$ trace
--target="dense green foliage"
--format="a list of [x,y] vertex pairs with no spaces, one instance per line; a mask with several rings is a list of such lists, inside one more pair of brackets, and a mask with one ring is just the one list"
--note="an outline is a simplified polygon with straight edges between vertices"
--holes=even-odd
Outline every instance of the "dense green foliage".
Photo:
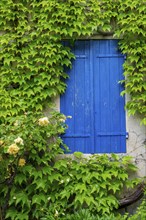
[[[129,183],[129,171],[137,169],[132,164],[129,157],[119,158],[113,154],[110,158],[105,155],[101,156],[94,156],[87,160],[83,158],[81,154],[75,153],[76,160],[66,159],[61,159],[55,162],[57,155],[64,152],[60,145],[64,146],[59,135],[65,131],[65,116],[55,112],[50,113],[48,117],[44,117],[42,111],[46,106],[52,109],[54,98],[65,91],[66,87],[64,80],[68,77],[64,70],[64,67],[71,67],[71,62],[74,57],[69,47],[65,46],[62,42],[65,39],[69,39],[72,44],[77,38],[90,37],[93,33],[106,35],[112,34],[121,39],[120,43],[120,47],[123,53],[128,55],[124,65],[125,82],[125,91],[122,93],[129,93],[131,98],[127,105],[130,114],[134,114],[139,113],[142,117],[142,122],[146,125],[146,61],[146,5],[144,0],[41,0],[1,0],[0,3],[0,203],[3,219],[21,220],[52,219],[64,218],[64,214],[69,214],[87,215],[90,217],[98,215],[107,215],[113,211],[114,207],[118,208],[118,194],[125,184],[134,185],[137,181],[134,180]],[[78,213],[78,209],[89,209]]]
[[131,220],[145,220],[146,218],[146,191],[145,191],[143,200],[139,207],[137,209],[136,213],[132,216],[131,216],[128,218],[126,219]]
[[[65,216],[67,217],[62,218],[62,220],[121,220],[122,218],[123,217],[119,214],[112,214],[114,213],[102,215],[102,217],[99,215],[95,214],[95,215],[91,213],[88,209],[82,209],[78,211],[73,214],[69,215]],[[42,218],[42,220],[49,220],[49,217],[48,219],[46,218],[47,219],[43,218],[45,219]]]
[[124,54],[127,54],[127,58],[124,65],[124,73],[126,78],[125,83],[125,93],[130,94],[131,100],[127,104],[127,108],[131,114],[139,113],[142,117],[142,123],[146,125],[146,2],[142,0],[143,1],[131,0],[125,0],[127,1],[120,0],[119,3],[118,15],[116,36],[124,38],[120,41],[120,46]]
[[29,110],[40,112],[46,104],[51,102],[53,97],[65,91],[65,84],[62,80],[68,76],[64,72],[64,66],[70,66],[72,57],[74,57],[69,48],[62,45],[62,39],[72,39],[72,41],[80,37],[93,35],[93,32],[100,33],[107,33],[112,31],[115,36],[122,37],[121,46],[123,53],[127,54],[127,59],[124,65],[126,78],[125,83],[125,92],[130,94],[131,100],[126,104],[130,114],[138,113],[142,115],[143,123],[145,123],[146,107],[146,69],[145,65],[146,53],[146,8],[145,1],[131,0],[126,1],[120,0],[104,0],[100,1],[92,0],[48,0],[25,0],[1,0],[0,5],[1,10],[0,17],[0,28],[1,32],[0,41],[1,46],[0,55],[0,69],[1,67],[0,77],[1,81],[0,86],[0,115],[1,119],[7,116],[13,116]]
[[41,208],[47,206],[49,202],[48,199],[50,193],[51,187],[50,183],[51,183],[50,177],[53,176],[54,170],[53,166],[56,156],[63,153],[63,149],[59,147],[62,145],[63,147],[62,139],[58,136],[65,131],[65,126],[62,122],[65,120],[65,116],[58,113],[52,112],[49,118],[47,117],[36,119],[30,114],[28,112],[26,115],[17,117],[17,121],[11,120],[9,125],[3,124],[0,127],[0,134],[2,138],[0,141],[0,205],[2,209],[2,214],[4,219],[40,219]]
[[62,38],[73,38],[88,34],[89,35],[96,26],[97,22],[94,14],[98,14],[99,10],[98,4],[92,0],[88,1],[89,10],[87,10],[86,1],[59,1],[50,0],[44,1],[25,1],[21,0],[17,1],[8,0],[1,0],[0,5],[1,9],[0,30],[2,30],[2,34],[0,37],[1,48],[0,53],[1,77],[0,90],[0,100],[1,104],[0,109],[0,116],[2,119],[7,116],[13,116],[28,111],[33,111],[40,112],[44,108],[46,104],[50,103],[54,97],[65,91],[65,85],[63,79],[67,77],[67,75],[64,71],[64,66],[71,66],[71,58],[74,57],[69,48],[62,45]]
[[[113,210],[118,208],[118,196],[121,192],[124,186],[130,187],[134,187],[138,183],[139,179],[134,179],[129,181],[130,172],[136,171],[136,167],[132,164],[131,159],[129,156],[120,159],[119,156],[113,155],[112,154],[110,158],[106,155],[98,156],[100,155],[94,155],[87,159],[87,158],[82,157],[82,154],[74,152],[75,160],[68,158],[59,160],[55,163],[54,167],[58,175],[58,183],[57,185],[55,177],[52,188],[52,193],[50,196],[50,204],[54,205],[54,201],[56,207],[55,207],[58,212],[58,217],[62,217],[63,214],[75,212],[84,208],[88,209],[92,214],[98,214],[101,218],[101,216],[110,214]],[[48,215],[51,211],[50,209]],[[57,197],[57,201],[55,201]]]
[[34,118],[29,114],[17,118],[17,121],[13,121],[8,125],[1,125],[0,129],[2,138],[0,144],[0,157],[0,170],[1,174],[0,179],[0,205],[2,209],[3,219],[19,220],[52,219],[60,219],[81,209],[88,209],[92,215],[105,216],[109,214],[116,208],[118,208],[118,196],[124,187],[133,187],[140,181],[138,179],[129,180],[130,173],[136,171],[136,167],[131,163],[131,156],[120,157],[114,154],[110,156],[104,155],[94,155],[87,159],[79,152],[74,153],[74,159],[68,158],[60,159],[55,159],[59,154],[63,154],[63,149],[60,148],[60,143],[63,147],[62,139],[57,136],[63,133],[66,127],[64,123],[65,117],[58,113],[52,113],[49,118],[45,117],[34,120]]

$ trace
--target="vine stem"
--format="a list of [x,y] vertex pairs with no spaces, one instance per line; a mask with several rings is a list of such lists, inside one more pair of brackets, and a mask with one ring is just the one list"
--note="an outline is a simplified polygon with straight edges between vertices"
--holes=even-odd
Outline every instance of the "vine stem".
[[0,206],[0,220],[2,220],[2,210]]

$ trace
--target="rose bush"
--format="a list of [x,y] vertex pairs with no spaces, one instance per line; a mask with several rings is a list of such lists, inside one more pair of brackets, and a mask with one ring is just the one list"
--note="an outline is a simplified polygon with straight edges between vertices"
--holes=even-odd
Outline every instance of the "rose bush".
[[48,178],[53,172],[53,166],[54,160],[58,154],[61,154],[65,151],[60,146],[64,146],[60,137],[60,134],[64,133],[66,126],[61,120],[65,120],[65,116],[57,112],[53,112],[47,117],[43,117],[43,115],[37,115],[36,118],[30,113],[8,119],[7,122],[0,125],[0,174],[0,204],[2,211],[2,219],[39,219],[42,214],[42,207],[46,207],[49,202],[48,198],[49,196],[51,183]]

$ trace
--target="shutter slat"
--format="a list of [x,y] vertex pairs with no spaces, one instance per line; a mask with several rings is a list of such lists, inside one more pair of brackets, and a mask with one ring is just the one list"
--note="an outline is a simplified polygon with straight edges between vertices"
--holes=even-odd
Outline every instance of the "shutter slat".
[[92,136],[89,134],[85,135],[79,134],[75,134],[73,135],[63,135],[63,138],[87,138]]
[[99,136],[125,136],[128,134],[125,132],[100,132],[95,135]]
[[95,56],[98,58],[111,58],[115,57],[116,58],[120,58],[120,57],[124,58],[125,56],[121,54],[99,54]]

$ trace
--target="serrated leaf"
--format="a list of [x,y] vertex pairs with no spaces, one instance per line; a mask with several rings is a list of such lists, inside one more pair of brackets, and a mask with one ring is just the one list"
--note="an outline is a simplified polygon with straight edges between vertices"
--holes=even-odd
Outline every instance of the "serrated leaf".
[[32,198],[32,204],[36,204],[41,205],[43,201],[44,204],[46,200],[46,198],[44,194],[36,194],[38,195],[34,195]]

